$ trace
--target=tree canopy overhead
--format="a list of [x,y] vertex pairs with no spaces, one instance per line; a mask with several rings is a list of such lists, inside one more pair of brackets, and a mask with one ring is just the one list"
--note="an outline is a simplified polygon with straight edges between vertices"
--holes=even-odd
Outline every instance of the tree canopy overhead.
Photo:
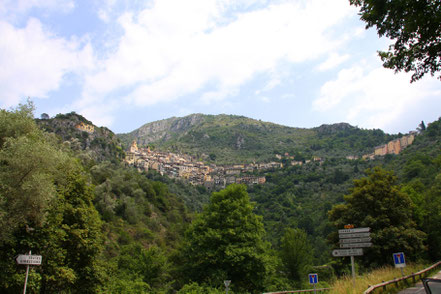
[[406,72],[413,72],[411,82],[417,81],[427,73],[433,75],[437,74],[439,79],[441,79],[441,41],[441,2],[437,0],[350,0],[351,5],[360,6],[360,11],[361,19],[367,23],[366,28],[375,26],[379,36],[386,36],[396,42],[390,47],[388,52],[378,52],[386,68],[394,69],[397,72],[404,70]]

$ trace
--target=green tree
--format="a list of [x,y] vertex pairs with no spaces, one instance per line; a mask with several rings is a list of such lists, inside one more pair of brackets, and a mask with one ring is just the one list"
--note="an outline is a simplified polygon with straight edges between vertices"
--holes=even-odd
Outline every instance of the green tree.
[[40,117],[43,121],[44,120],[50,119],[50,116],[46,113],[42,113]]
[[[389,51],[379,53],[385,67],[400,71],[413,72],[411,82],[415,81],[423,77],[426,73],[430,73],[432,76],[441,70],[441,2],[433,0],[424,0],[420,1],[410,0],[349,0],[351,5],[360,6],[360,11],[361,19],[366,22],[366,29],[375,26],[379,36],[386,36],[396,42],[389,47]],[[437,76],[441,79],[441,75]]]
[[329,213],[330,219],[338,229],[343,228],[345,224],[353,224],[358,227],[370,227],[373,246],[369,248],[364,249],[364,258],[359,260],[367,267],[374,267],[386,264],[390,264],[393,252],[401,251],[405,252],[409,260],[415,260],[425,252],[425,248],[423,242],[426,236],[424,233],[416,229],[415,223],[412,219],[412,203],[408,195],[403,193],[396,184],[396,178],[392,172],[383,169],[378,166],[373,169],[367,170],[367,176],[358,180],[354,180],[354,186],[350,194],[343,196],[346,203],[335,205]]
[[428,235],[428,253],[432,260],[439,260],[441,257],[441,229],[440,225],[441,221],[441,173],[435,177],[434,183],[432,187],[428,193],[425,200],[425,204],[426,212],[423,223],[424,223],[423,227]]
[[208,294],[221,294],[225,293],[223,289],[212,288],[208,286],[204,287],[205,286],[201,286],[196,283],[193,283],[185,285],[176,293],[179,294],[203,294],[201,293]]
[[427,129],[426,128],[424,121],[421,121],[421,122],[417,128],[417,129],[419,132],[423,132]]
[[265,234],[261,218],[253,213],[253,205],[250,200],[245,186],[233,184],[221,191],[212,194],[209,205],[202,212],[192,223],[186,234],[185,242],[181,251],[182,261],[182,272],[188,281],[192,281],[217,287],[223,284],[223,280],[231,280],[231,288],[235,291],[241,293],[263,289],[265,280],[270,272],[270,263],[266,252],[268,245],[264,240]]
[[299,229],[292,229],[290,228],[286,230],[281,243],[281,259],[290,279],[295,282],[296,286],[301,286],[301,282],[306,276],[306,271],[308,265],[309,267],[312,263],[313,250],[307,239],[307,234],[303,230]]
[[61,151],[57,148],[53,138],[39,130],[33,119],[33,105],[29,103],[11,111],[0,110],[0,227],[0,244],[9,240],[15,229],[22,225],[27,225],[31,224],[41,226],[44,222],[47,208],[50,202],[56,195],[56,189],[53,182],[58,164],[64,156]]
[[132,275],[134,276],[141,277],[143,281],[153,287],[157,288],[163,285],[166,279],[167,260],[159,248],[154,246],[148,249],[143,248],[140,244],[133,243],[125,246],[122,248],[121,253],[118,259],[118,268],[128,276]]
[[98,291],[102,277],[98,259],[102,247],[101,222],[92,202],[94,195],[87,176],[79,162],[66,152],[53,136],[39,130],[34,121],[32,113],[32,104],[28,103],[12,111],[0,111],[0,195],[0,219],[2,230],[0,237],[0,293],[18,293],[23,286],[25,267],[16,265],[14,261],[15,256],[32,250],[32,254],[43,255],[42,265],[33,269],[29,288],[29,292],[54,293],[94,293]]

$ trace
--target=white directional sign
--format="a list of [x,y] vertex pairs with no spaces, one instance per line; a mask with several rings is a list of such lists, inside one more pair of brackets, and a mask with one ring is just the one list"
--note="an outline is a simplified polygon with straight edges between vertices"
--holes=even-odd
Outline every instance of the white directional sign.
[[369,242],[373,239],[369,237],[366,238],[358,238],[344,239],[340,239],[340,244],[345,243],[360,243]]
[[369,226],[364,228],[358,228],[348,229],[344,229],[338,230],[339,235],[340,234],[353,233],[360,233],[369,232],[370,230]]
[[332,255],[335,257],[355,256],[359,256],[363,255],[363,249],[359,248],[356,248],[352,249],[337,249],[332,251]]
[[339,234],[339,238],[341,239],[350,238],[365,238],[370,236],[370,232],[365,232],[367,233],[347,233]]
[[41,265],[42,260],[42,256],[40,255],[18,255],[17,259],[16,257],[16,261],[18,264],[31,265]]
[[348,243],[340,244],[340,248],[356,248],[371,247],[372,245],[372,243],[368,242],[366,243]]

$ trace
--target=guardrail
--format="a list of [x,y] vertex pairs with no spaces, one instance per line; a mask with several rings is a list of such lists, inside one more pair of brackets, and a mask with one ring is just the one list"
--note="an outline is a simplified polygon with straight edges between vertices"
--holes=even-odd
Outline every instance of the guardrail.
[[430,271],[441,265],[441,260],[433,265],[427,268],[416,273],[398,278],[378,284],[371,286],[365,291],[364,290],[363,294],[368,294],[373,293],[377,289],[383,288],[381,289],[386,290],[387,286],[392,285],[398,285],[399,282],[404,281],[408,282],[409,278],[410,280],[411,278],[413,283],[416,283],[416,279],[417,275],[419,278],[417,279],[421,280],[422,276],[426,274]]
[[272,292],[262,293],[265,294],[277,294],[294,293],[314,293],[314,291],[317,292],[327,291],[331,289],[332,288],[320,288],[318,289],[312,289],[298,290],[286,291]]

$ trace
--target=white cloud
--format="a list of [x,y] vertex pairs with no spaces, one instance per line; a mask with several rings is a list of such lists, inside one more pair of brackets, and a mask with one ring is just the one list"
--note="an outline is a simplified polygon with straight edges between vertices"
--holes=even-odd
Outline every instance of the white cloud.
[[204,93],[201,98],[201,102],[205,104],[209,104],[213,102],[218,102],[223,100],[227,97],[235,95],[238,93],[238,89],[230,88],[232,89],[224,89],[217,91],[209,91]]
[[337,53],[334,52],[329,55],[327,60],[319,65],[317,68],[320,71],[324,71],[332,69],[336,67],[345,61],[349,59],[349,54],[340,55]]
[[426,78],[416,83],[410,83],[410,75],[405,73],[394,74],[392,70],[383,68],[376,61],[375,66],[369,66],[365,61],[360,64],[340,71],[336,80],[326,82],[320,89],[320,96],[313,102],[313,106],[316,111],[325,112],[337,111],[343,112],[346,120],[353,124],[369,128],[375,128],[388,129],[388,126],[398,121],[402,120],[404,113],[412,113],[412,108],[420,104],[424,100],[434,96],[439,95],[439,82],[433,78]]
[[[123,89],[131,91],[126,98],[126,102],[133,102],[140,106],[150,105],[164,101],[171,101],[211,86],[209,93],[202,94],[203,101],[225,99],[257,74],[267,72],[277,72],[277,67],[280,62],[299,63],[318,58],[324,54],[341,46],[341,40],[335,39],[328,34],[328,29],[350,15],[355,15],[353,8],[344,0],[279,1],[265,7],[247,11],[233,8],[235,1],[225,0],[161,0],[137,14],[126,13],[118,19],[124,33],[115,52],[103,60],[99,71],[87,76],[84,96],[93,97],[105,97],[113,92]],[[249,1],[241,1],[242,8],[251,5]],[[236,10],[231,17],[231,10]]]
[[56,37],[45,31],[39,20],[35,19],[30,19],[24,28],[18,29],[8,23],[0,21],[0,72],[0,103],[5,107],[16,105],[20,99],[26,96],[37,97],[43,98],[47,96],[49,92],[58,89],[63,80],[63,76],[67,73],[72,72],[80,73],[87,69],[92,67],[93,59],[91,47],[88,45],[81,47],[77,41],[68,41],[62,38]]

